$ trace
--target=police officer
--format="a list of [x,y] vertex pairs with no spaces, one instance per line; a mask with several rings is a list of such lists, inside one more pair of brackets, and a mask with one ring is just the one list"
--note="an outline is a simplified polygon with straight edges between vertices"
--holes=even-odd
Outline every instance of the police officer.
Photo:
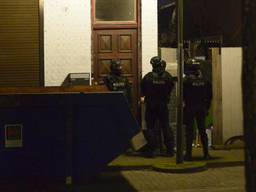
[[127,78],[121,75],[122,73],[122,66],[120,60],[113,59],[111,62],[110,69],[110,74],[108,74],[105,80],[105,83],[109,90],[112,91],[122,91],[127,100],[130,105],[131,103],[131,88],[129,82]]
[[212,97],[212,87],[210,82],[205,80],[202,76],[200,69],[200,65],[198,64],[187,63],[184,68],[185,74],[184,85],[183,89],[184,105],[184,123],[186,126],[186,152],[184,158],[187,162],[192,160],[192,144],[194,136],[193,126],[194,122],[194,118],[196,120],[203,148],[204,159],[209,159],[210,157],[208,150],[208,140],[205,127],[205,119],[209,109]]
[[152,72],[147,73],[143,78],[141,83],[141,87],[142,97],[145,97],[144,101],[146,105],[145,118],[147,130],[145,135],[148,142],[149,150],[149,157],[154,157],[157,144],[157,138],[159,131],[159,129],[163,131],[164,143],[166,147],[168,156],[173,156],[173,136],[171,128],[169,125],[169,115],[168,104],[170,96],[174,83],[171,75],[165,70],[166,62],[159,57],[156,56],[151,58],[150,62],[152,66]]

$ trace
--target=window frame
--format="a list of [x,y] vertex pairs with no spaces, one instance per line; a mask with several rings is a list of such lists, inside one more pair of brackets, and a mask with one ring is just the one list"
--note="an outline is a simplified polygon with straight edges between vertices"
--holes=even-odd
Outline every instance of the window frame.
[[92,18],[92,22],[93,28],[121,28],[119,27],[126,28],[137,28],[138,22],[138,0],[134,0],[134,20],[132,21],[96,21],[96,17],[95,19],[96,13],[96,1],[98,0],[91,0]]

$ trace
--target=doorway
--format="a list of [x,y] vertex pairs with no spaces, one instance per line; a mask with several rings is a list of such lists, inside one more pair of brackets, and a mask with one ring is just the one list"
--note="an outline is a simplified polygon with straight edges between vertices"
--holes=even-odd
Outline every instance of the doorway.
[[124,0],[121,2],[118,0],[92,0],[92,21],[93,63],[93,73],[94,81],[102,85],[105,77],[109,74],[111,61],[113,59],[118,59],[121,61],[122,69],[122,75],[128,78],[131,85],[131,97],[132,99],[131,110],[134,116],[138,117],[139,82],[139,69],[141,69],[138,59],[138,55],[139,47],[138,49],[139,29],[139,0]]

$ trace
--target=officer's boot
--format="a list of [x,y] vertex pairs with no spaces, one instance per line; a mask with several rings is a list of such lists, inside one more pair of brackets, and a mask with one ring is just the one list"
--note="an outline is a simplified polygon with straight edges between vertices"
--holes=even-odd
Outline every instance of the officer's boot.
[[168,129],[168,131],[164,132],[164,143],[166,147],[166,155],[169,157],[173,157],[174,155],[174,138],[173,133],[171,129]]
[[186,143],[186,152],[184,156],[184,160],[187,161],[192,161],[192,143],[189,138],[188,140],[187,138]]
[[206,160],[212,159],[211,158],[210,154],[209,156],[208,145],[208,139],[209,138],[205,137],[203,138],[202,139],[203,153],[204,154],[203,159]]
[[173,157],[174,155],[174,147],[173,143],[169,143],[167,146],[166,156],[167,155],[169,157]]
[[147,129],[147,132],[146,130],[145,134],[147,141],[147,147],[145,152],[144,152],[145,157],[152,158],[156,157],[155,156],[156,142],[155,136],[154,133],[155,132],[151,129]]

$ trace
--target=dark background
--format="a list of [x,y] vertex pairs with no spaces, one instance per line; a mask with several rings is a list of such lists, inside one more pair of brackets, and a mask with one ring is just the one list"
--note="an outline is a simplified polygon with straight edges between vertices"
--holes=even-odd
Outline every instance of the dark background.
[[[204,37],[215,36],[221,36],[223,41],[222,44],[223,47],[237,47],[241,46],[242,42],[242,0],[184,0],[184,39],[187,40],[198,39]],[[176,38],[176,33],[174,33],[177,25],[170,22],[173,11],[175,6],[163,8],[171,3],[175,2],[175,0],[158,0],[159,12],[159,16],[158,20],[159,26],[159,36],[161,40],[161,34],[166,33],[168,37],[168,42],[163,43],[163,46],[173,46],[170,41]]]

